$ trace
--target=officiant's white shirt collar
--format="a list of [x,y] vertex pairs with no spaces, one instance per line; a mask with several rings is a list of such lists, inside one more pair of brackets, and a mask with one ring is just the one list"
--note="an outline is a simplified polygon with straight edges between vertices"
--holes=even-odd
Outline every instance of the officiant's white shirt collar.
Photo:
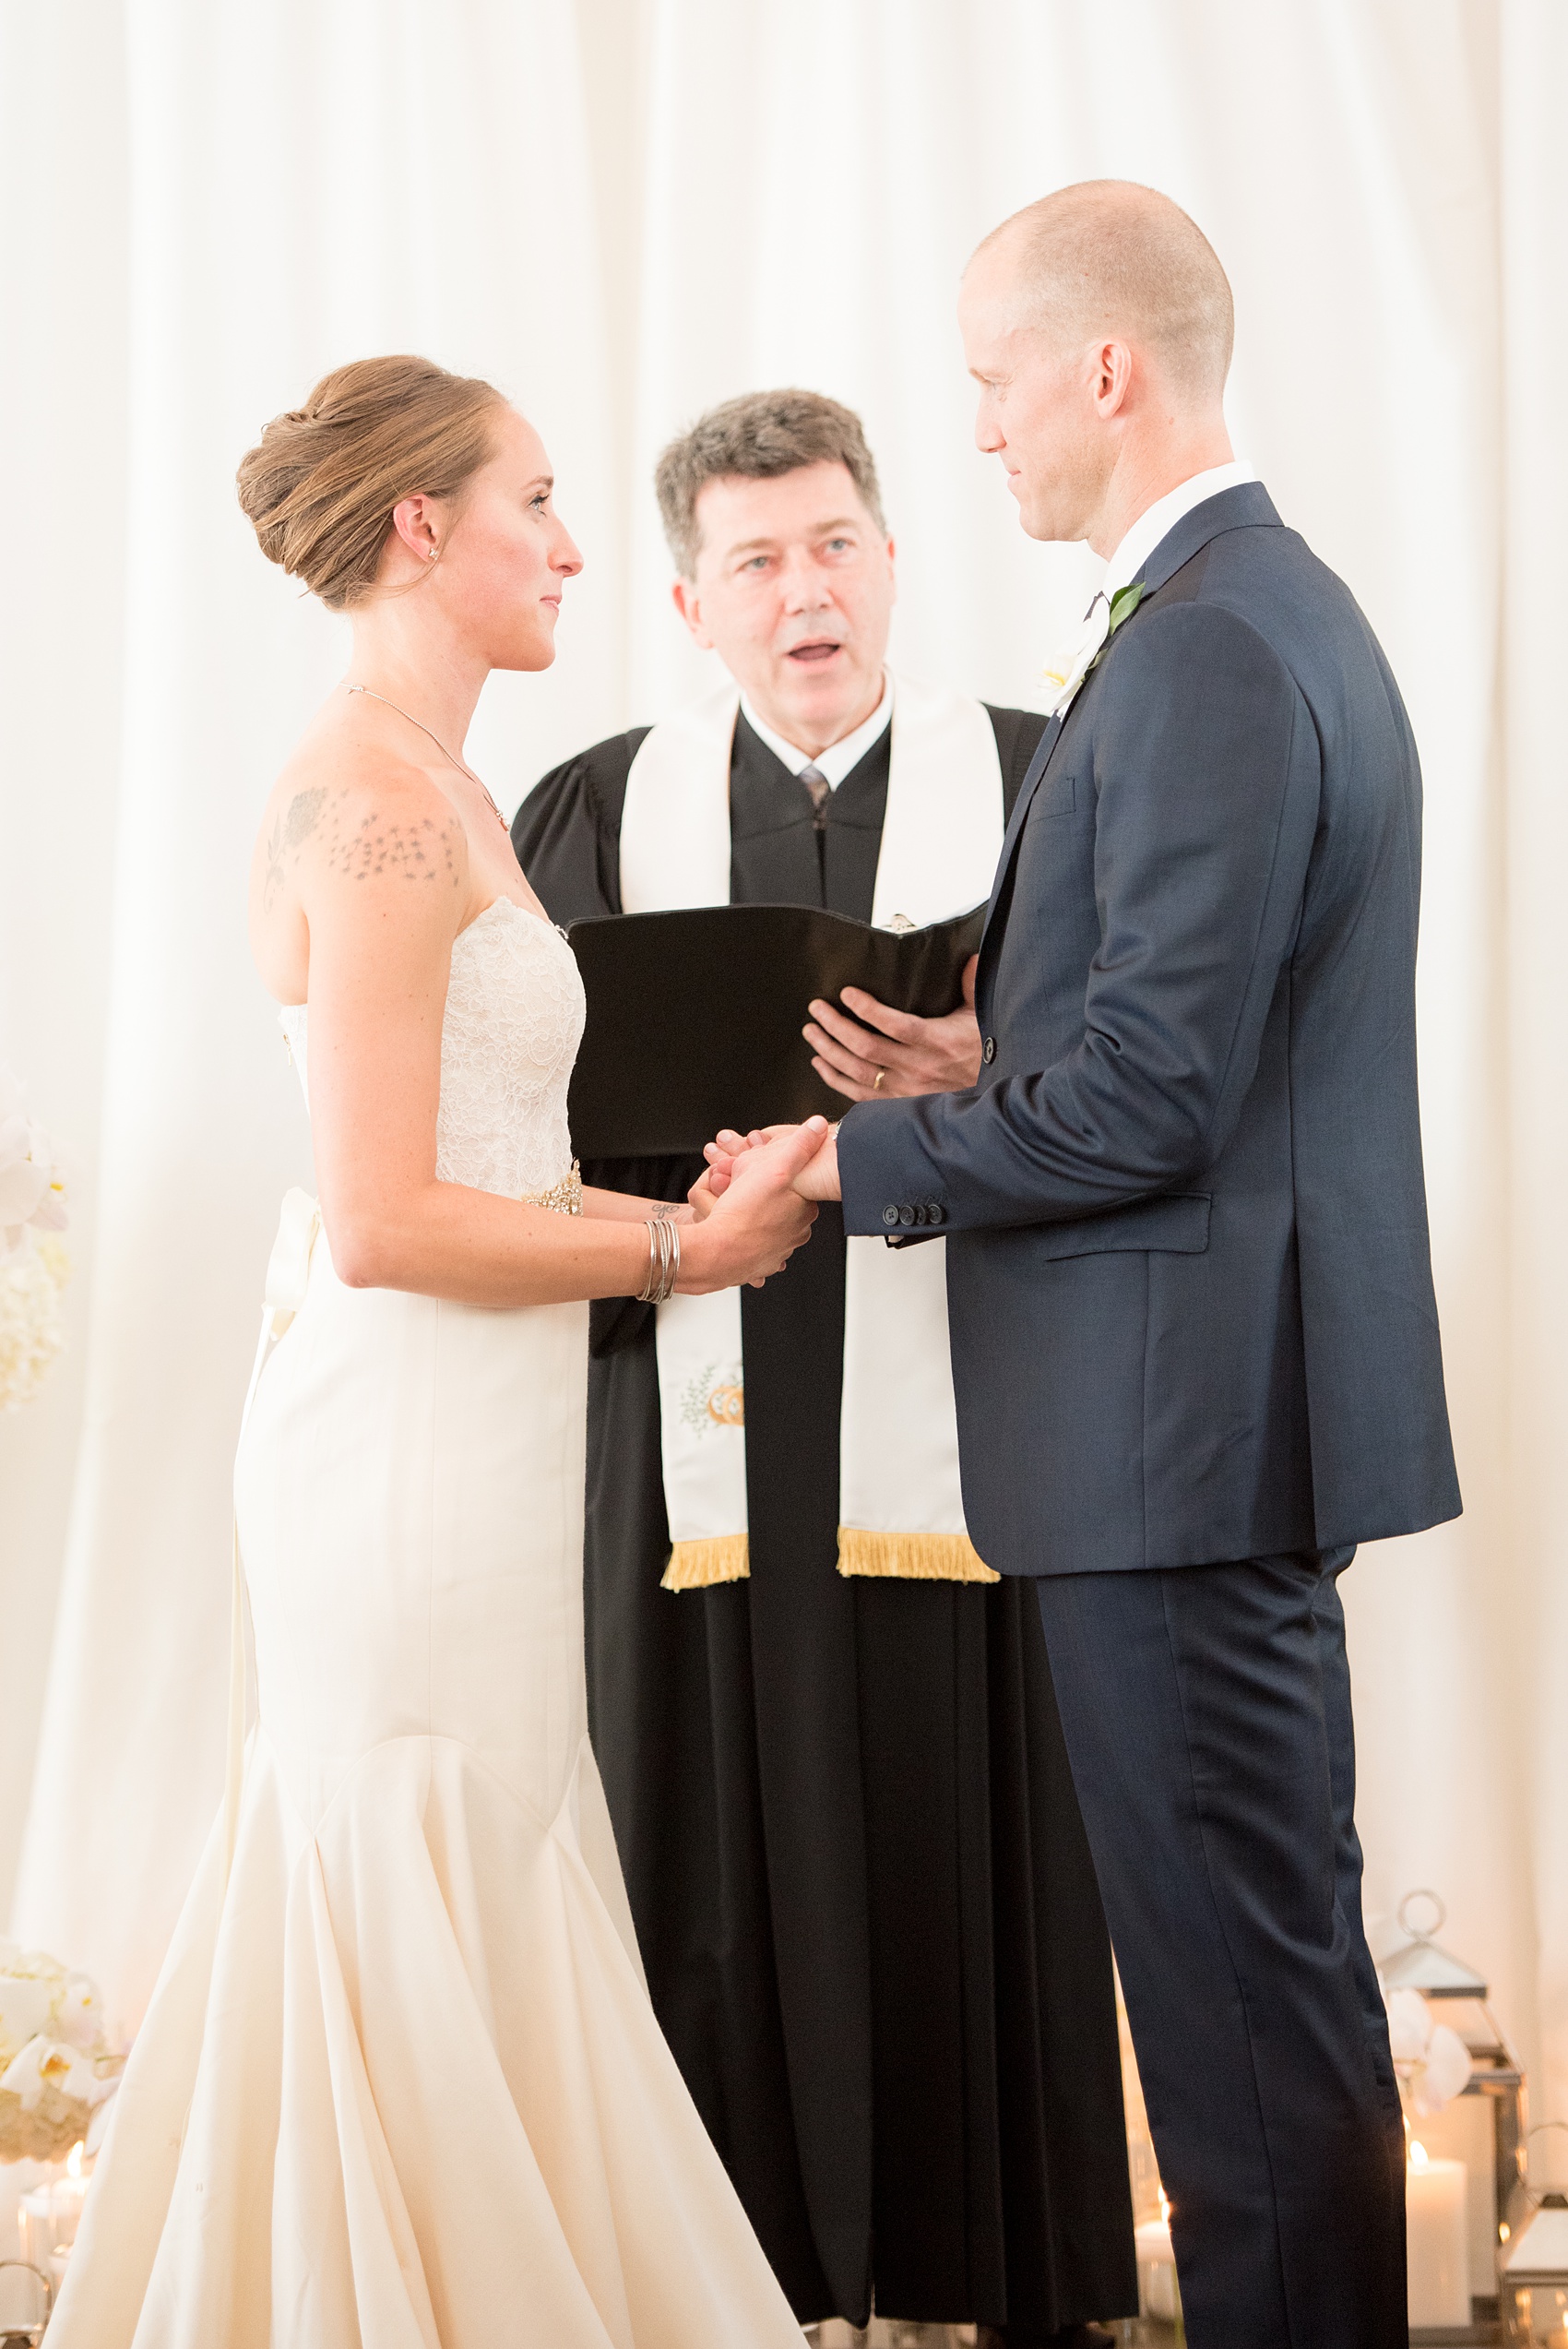
[[814,765],[834,791],[888,728],[893,715],[893,686],[891,674],[885,670],[882,698],[871,715],[856,729],[814,758],[786,740],[763,722],[743,694],[740,707],[750,727],[795,777],[809,765]]
[[1137,518],[1111,555],[1101,588],[1110,597],[1137,575],[1150,554],[1176,523],[1197,506],[1222,492],[1258,479],[1253,468],[1243,460],[1234,460],[1196,473],[1149,507]]

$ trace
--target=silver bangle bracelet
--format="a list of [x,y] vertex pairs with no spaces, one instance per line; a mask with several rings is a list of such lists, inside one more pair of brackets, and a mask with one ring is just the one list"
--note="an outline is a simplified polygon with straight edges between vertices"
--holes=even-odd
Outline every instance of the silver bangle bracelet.
[[659,1305],[672,1294],[680,1273],[681,1251],[679,1229],[666,1214],[645,1219],[650,1246],[648,1268],[643,1287],[636,1294],[638,1302]]

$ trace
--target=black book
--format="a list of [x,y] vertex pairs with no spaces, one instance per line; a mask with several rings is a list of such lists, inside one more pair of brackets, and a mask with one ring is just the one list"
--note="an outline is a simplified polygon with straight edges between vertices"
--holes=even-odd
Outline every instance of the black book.
[[985,907],[925,928],[892,932],[813,907],[747,904],[585,919],[568,928],[587,994],[587,1025],[569,1094],[573,1148],[583,1160],[692,1153],[726,1126],[741,1130],[821,1115],[836,1118],[849,1104],[817,1078],[802,1031],[813,997],[837,1002],[843,986],[855,984],[891,1007],[926,1017],[943,1016],[960,1003],[963,967],[979,948]]

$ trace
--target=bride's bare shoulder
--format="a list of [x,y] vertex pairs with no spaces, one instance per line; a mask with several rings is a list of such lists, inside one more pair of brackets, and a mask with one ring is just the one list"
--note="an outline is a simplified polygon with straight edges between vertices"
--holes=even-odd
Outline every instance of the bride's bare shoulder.
[[255,851],[262,914],[267,914],[288,894],[314,893],[324,885],[422,884],[439,895],[462,900],[469,881],[465,829],[451,803],[420,765],[398,760],[371,745],[340,742],[304,745],[285,769],[272,793]]
[[303,744],[277,780],[265,812],[253,859],[250,903],[253,952],[265,982],[279,1001],[297,1001],[303,996],[313,926],[392,914],[433,935],[433,947],[462,927],[470,891],[469,853],[461,818],[428,771],[377,746],[330,736]]

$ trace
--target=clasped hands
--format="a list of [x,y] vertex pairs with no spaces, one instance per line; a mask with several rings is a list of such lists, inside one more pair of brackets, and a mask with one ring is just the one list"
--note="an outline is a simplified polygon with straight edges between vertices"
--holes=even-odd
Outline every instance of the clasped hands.
[[[977,960],[972,957],[962,975],[962,1004],[949,1015],[929,1019],[893,1009],[856,987],[843,989],[842,999],[852,1018],[820,998],[812,1002],[804,1036],[813,1048],[813,1067],[830,1087],[855,1102],[964,1090],[976,1084],[981,1069],[981,1047],[973,1008]],[[821,1117],[799,1127],[777,1126],[744,1134],[726,1128],[704,1148],[708,1169],[688,1195],[695,1215],[705,1220],[737,1184],[776,1188],[785,1181],[802,1203],[837,1200],[840,1196],[836,1134]]]

